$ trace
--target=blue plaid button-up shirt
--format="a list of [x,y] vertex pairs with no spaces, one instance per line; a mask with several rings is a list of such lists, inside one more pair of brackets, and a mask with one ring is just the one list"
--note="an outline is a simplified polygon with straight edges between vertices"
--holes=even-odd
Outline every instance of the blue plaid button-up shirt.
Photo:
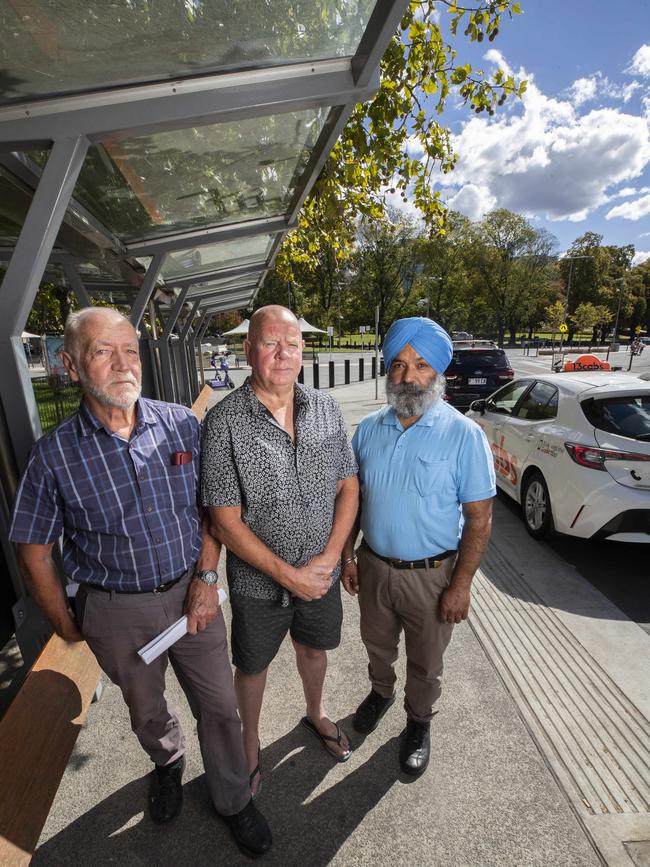
[[[182,574],[196,562],[202,544],[197,502],[200,455],[200,430],[198,420],[186,407],[140,398],[137,404],[136,428],[129,442],[115,434],[96,419],[83,401],[78,412],[35,443],[16,498],[10,536],[13,542],[50,544],[63,533],[63,557],[66,574],[73,580],[121,590],[149,590]],[[191,462],[179,463],[174,453],[191,452]]]

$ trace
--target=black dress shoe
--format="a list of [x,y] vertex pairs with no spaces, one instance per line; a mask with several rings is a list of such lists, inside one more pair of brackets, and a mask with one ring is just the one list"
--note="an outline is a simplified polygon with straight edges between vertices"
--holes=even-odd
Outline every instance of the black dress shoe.
[[181,811],[183,798],[182,791],[182,776],[185,764],[184,755],[171,764],[164,766],[156,765],[151,780],[149,795],[149,808],[152,821],[158,824],[165,824],[173,820]]
[[404,773],[417,778],[426,770],[430,756],[430,722],[418,722],[407,718],[407,725],[400,737],[400,750],[399,755],[401,768]]
[[272,842],[272,835],[264,816],[258,811],[252,798],[240,812],[230,816],[219,814],[228,826],[238,846],[243,853],[253,858],[261,856],[271,848]]
[[395,694],[389,698],[384,698],[372,689],[369,694],[357,708],[353,721],[353,726],[358,733],[368,734],[374,731],[380,721],[395,700]]

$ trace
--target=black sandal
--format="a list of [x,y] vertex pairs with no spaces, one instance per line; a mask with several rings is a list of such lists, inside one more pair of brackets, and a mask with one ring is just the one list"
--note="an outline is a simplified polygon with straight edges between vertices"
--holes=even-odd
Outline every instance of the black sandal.
[[[249,787],[251,790],[251,797],[254,798],[258,796],[261,791],[262,786],[262,782],[260,764],[260,745],[258,745],[258,758],[256,766],[249,776]],[[256,789],[254,795],[252,789],[253,781],[256,775],[259,775],[259,782]]]
[[321,733],[307,716],[301,718],[301,724],[319,740],[328,754],[338,762],[342,763],[348,760],[352,753],[352,745],[348,740],[348,752],[341,754],[336,753],[328,746],[328,742],[336,743],[338,746],[342,746],[342,740],[343,734],[338,723],[334,723],[337,733],[337,737],[329,736]]

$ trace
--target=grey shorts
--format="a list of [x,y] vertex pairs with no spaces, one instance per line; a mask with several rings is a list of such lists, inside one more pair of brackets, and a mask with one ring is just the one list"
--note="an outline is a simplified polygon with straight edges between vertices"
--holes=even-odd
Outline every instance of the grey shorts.
[[336,648],[340,642],[342,618],[342,609],[339,580],[335,582],[326,595],[320,599],[307,602],[293,596],[288,607],[282,607],[280,601],[253,598],[232,594],[230,600],[232,614],[231,639],[233,664],[244,673],[255,674],[265,670],[276,655],[288,631],[297,643],[316,649],[329,650]]

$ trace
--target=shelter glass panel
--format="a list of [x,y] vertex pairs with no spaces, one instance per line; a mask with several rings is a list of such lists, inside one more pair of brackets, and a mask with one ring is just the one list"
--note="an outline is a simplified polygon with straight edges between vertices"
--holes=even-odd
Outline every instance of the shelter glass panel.
[[195,297],[198,295],[204,295],[213,294],[217,300],[219,295],[231,294],[235,291],[247,287],[253,288],[256,284],[257,280],[255,275],[247,275],[247,276],[234,279],[214,282],[193,286],[188,291],[187,297]]
[[206,274],[224,268],[232,268],[257,264],[263,265],[267,260],[276,235],[265,234],[187,249],[168,255],[161,270],[161,275],[165,281],[196,275]]
[[280,215],[285,212],[326,120],[329,109],[318,108],[226,123],[158,133],[120,140],[108,140],[89,150],[73,196],[115,234],[128,242],[161,236],[170,233]]
[[113,0],[31,0],[27,3],[0,0],[0,105],[64,94],[81,93],[122,85],[157,82],[210,73],[232,71],[354,55],[375,5],[375,0],[313,0],[303,3],[290,0],[241,0],[237,3],[215,0]]

